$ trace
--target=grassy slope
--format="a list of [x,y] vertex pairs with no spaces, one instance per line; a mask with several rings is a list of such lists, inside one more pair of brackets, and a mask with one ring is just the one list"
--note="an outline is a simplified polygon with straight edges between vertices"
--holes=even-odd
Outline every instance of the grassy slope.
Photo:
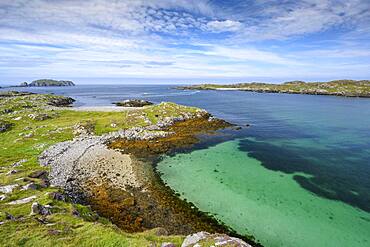
[[[80,112],[68,110],[52,110],[47,105],[48,99],[59,96],[43,95],[29,95],[9,98],[0,98],[0,121],[5,121],[13,124],[12,130],[0,133],[0,185],[15,184],[24,185],[28,183],[17,179],[26,177],[33,171],[41,169],[37,161],[38,155],[50,145],[73,138],[73,125],[78,124],[92,124],[95,128],[95,134],[101,134],[120,129],[146,125],[157,122],[159,119],[170,116],[178,116],[184,113],[194,113],[198,109],[189,107],[180,106],[170,103],[165,103],[155,106],[150,106],[140,110],[121,112]],[[0,222],[5,220],[5,211],[17,217],[23,217],[23,220],[15,221],[6,221],[0,228],[0,246],[64,246],[69,245],[90,246],[147,246],[151,243],[173,242],[180,245],[183,236],[158,237],[152,232],[133,234],[124,233],[111,224],[108,220],[99,217],[90,211],[88,207],[53,200],[48,197],[47,192],[57,191],[57,188],[50,188],[22,191],[18,188],[4,200],[0,202]],[[54,205],[56,209],[55,214],[47,217],[47,221],[52,224],[48,226],[37,221],[34,216],[29,216],[31,203],[19,205],[7,205],[6,203],[18,199],[27,197],[36,194],[38,203]],[[53,117],[42,121],[33,120],[27,115],[45,113]],[[21,167],[11,168],[12,164],[23,159],[27,160]],[[83,217],[72,216],[72,210],[78,210]],[[11,176],[5,174],[13,168],[19,171]],[[13,113],[3,113],[7,109],[11,109]],[[58,234],[52,234],[52,230],[60,230]],[[33,133],[33,137],[27,137],[23,135]],[[113,122],[117,127],[111,127]]]
[[357,96],[370,97],[370,81],[366,80],[361,81],[345,80],[336,80],[338,81],[306,83],[298,81],[296,82],[289,82],[281,84],[253,83],[244,83],[225,85],[207,84],[185,87],[191,89],[208,89],[231,88],[237,88],[242,90],[253,91],[267,91],[289,93],[298,93],[317,94],[315,93],[324,94],[328,94],[348,96]]

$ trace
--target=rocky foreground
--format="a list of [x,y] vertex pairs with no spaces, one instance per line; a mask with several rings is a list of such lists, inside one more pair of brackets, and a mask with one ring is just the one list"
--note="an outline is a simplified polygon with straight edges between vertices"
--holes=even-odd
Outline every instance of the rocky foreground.
[[321,95],[341,96],[348,97],[370,97],[370,80],[364,80],[358,81],[352,80],[335,80],[337,81],[321,82],[312,82],[308,83],[301,81],[286,82],[281,84],[261,83],[242,83],[225,85],[211,84],[205,84],[190,86],[182,86],[176,88],[183,90],[235,90],[265,93],[277,93],[298,94]]
[[3,162],[0,168],[0,245],[15,246],[27,243],[31,245],[57,245],[103,246],[112,244],[127,246],[251,246],[238,238],[228,237],[231,231],[173,194],[171,190],[163,184],[153,169],[152,163],[159,155],[173,151],[179,148],[189,147],[199,141],[196,135],[231,126],[230,124],[214,118],[203,110],[164,103],[126,112],[78,112],[58,107],[73,103],[72,99],[58,96],[42,95],[12,92],[0,95],[0,122],[4,123],[1,138],[0,156]]

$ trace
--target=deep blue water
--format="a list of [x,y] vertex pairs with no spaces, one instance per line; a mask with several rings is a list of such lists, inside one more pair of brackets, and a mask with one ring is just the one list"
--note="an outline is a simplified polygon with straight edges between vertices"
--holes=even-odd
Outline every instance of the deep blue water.
[[31,88],[19,88],[15,89],[43,93],[52,93],[69,96],[75,98],[77,106],[107,106],[116,101],[131,98],[143,98],[158,103],[162,101],[169,101],[203,108],[216,116],[240,125],[251,124],[251,128],[246,128],[239,132],[241,136],[249,136],[240,142],[240,151],[245,151],[252,157],[259,160],[265,168],[291,174],[297,172],[302,172],[311,176],[294,175],[294,179],[299,185],[317,195],[334,200],[339,200],[360,209],[370,212],[370,99],[350,98],[327,96],[299,95],[287,94],[268,94],[233,91],[179,91],[168,86],[132,85],[92,85],[90,86]]

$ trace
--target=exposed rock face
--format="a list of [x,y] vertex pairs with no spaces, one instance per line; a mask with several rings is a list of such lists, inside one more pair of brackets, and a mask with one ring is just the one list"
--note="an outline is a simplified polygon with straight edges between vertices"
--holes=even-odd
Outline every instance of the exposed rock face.
[[223,234],[211,234],[207,232],[199,232],[194,234],[187,236],[181,246],[182,247],[187,247],[206,246],[201,243],[206,243],[208,247],[209,246],[225,246],[244,247],[253,247],[242,240],[237,238],[231,237],[227,235]]
[[135,99],[129,99],[121,102],[118,102],[114,103],[115,105],[125,107],[141,107],[149,105],[153,105],[153,103],[145,100]]

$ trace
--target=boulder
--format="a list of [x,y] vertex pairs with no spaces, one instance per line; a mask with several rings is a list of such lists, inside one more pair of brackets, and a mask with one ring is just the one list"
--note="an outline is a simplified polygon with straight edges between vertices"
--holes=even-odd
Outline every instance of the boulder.
[[28,183],[30,184],[23,185],[21,190],[37,190],[39,186],[37,184],[33,183]]
[[38,203],[39,202],[34,202],[31,206],[31,211],[30,215],[39,215],[37,214],[44,215],[50,215],[51,213],[51,207],[50,205],[46,205],[44,206]]
[[129,99],[119,102],[117,102],[113,103],[117,106],[128,107],[141,107],[149,105],[153,105],[153,103],[145,100],[135,99]]
[[246,247],[253,247],[242,240],[234,237],[231,237],[225,234],[211,234],[207,232],[199,232],[194,234],[193,234],[186,237],[181,246],[182,247],[188,247],[203,246],[202,242],[203,243],[212,244],[212,246],[225,246]]

